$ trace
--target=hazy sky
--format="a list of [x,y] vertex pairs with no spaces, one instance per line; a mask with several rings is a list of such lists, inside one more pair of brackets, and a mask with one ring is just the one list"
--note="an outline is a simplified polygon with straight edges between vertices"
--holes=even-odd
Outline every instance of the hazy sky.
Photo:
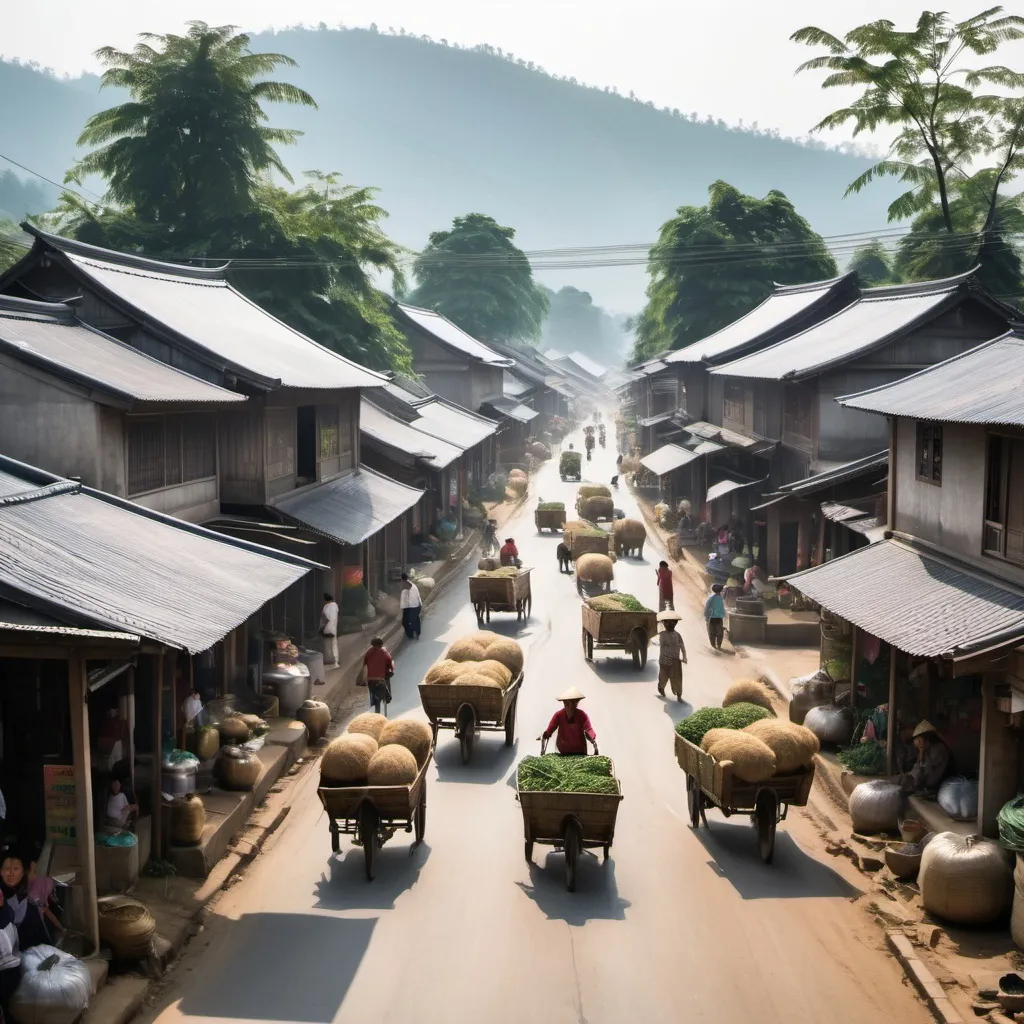
[[[802,135],[841,98],[818,90],[819,74],[792,75],[794,67],[812,52],[787,40],[792,31],[811,23],[841,34],[857,23],[882,17],[910,25],[922,9],[923,0],[867,0],[849,8],[807,0],[768,4],[758,0],[689,4],[671,0],[628,0],[614,3],[597,0],[345,0],[203,0],[159,4],[143,0],[46,0],[33,3],[5,0],[0,50],[4,56],[36,61],[63,73],[97,69],[92,52],[102,44],[130,48],[138,31],[177,32],[189,18],[255,30],[301,24],[365,26],[375,21],[382,30],[389,26],[465,44],[486,42],[541,65],[550,72],[573,76],[592,85],[613,85],[656,103],[720,117],[731,123],[755,121],[789,135]],[[952,0],[942,5],[956,18],[976,14],[985,4]],[[999,61],[1024,66],[1024,43],[1001,51]]]

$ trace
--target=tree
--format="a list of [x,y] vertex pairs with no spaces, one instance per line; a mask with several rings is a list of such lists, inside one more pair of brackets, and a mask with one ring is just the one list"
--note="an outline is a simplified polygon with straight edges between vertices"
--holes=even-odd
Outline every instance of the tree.
[[772,190],[760,201],[719,180],[709,188],[709,203],[704,207],[684,206],[662,228],[648,258],[647,304],[634,323],[636,338],[633,359],[647,359],[665,351],[694,343],[747,313],[771,293],[774,283],[796,284],[830,278],[839,271],[822,238],[816,234],[783,193]]
[[857,273],[859,282],[862,287],[873,287],[897,283],[897,278],[894,272],[890,255],[881,242],[876,239],[869,243],[860,247],[855,252],[847,269]]
[[417,256],[413,266],[417,287],[410,297],[412,303],[439,311],[472,335],[482,340],[506,341],[538,338],[548,307],[548,299],[534,282],[529,259],[513,244],[514,228],[502,226],[489,216],[472,213],[454,218],[452,229],[430,233],[428,246]]
[[548,302],[548,313],[543,325],[542,333],[543,345],[567,352],[581,348],[592,354],[600,361],[619,365],[624,357],[625,337],[620,327],[604,309],[594,304],[590,294],[571,286],[562,287],[557,293],[540,284]]
[[828,70],[822,88],[864,87],[856,101],[825,116],[814,130],[838,128],[852,122],[855,135],[887,127],[898,130],[887,158],[861,174],[846,191],[854,194],[879,177],[894,176],[909,187],[889,208],[890,221],[917,215],[937,204],[941,215],[937,226],[951,234],[956,231],[951,203],[953,183],[972,177],[970,167],[980,159],[994,160],[995,173],[987,179],[989,218],[983,220],[979,246],[984,246],[995,216],[999,191],[1023,165],[1020,145],[1024,142],[1024,104],[1020,100],[976,91],[984,85],[1016,90],[1024,86],[1024,76],[1001,65],[969,67],[964,62],[968,55],[988,56],[1006,42],[1024,38],[1024,17],[1005,15],[997,5],[961,22],[952,22],[946,13],[924,11],[911,31],[898,30],[892,21],[881,20],[861,25],[841,38],[812,25],[793,34],[794,41],[826,48],[826,53],[802,64],[797,71]]
[[0,274],[12,266],[25,255],[28,247],[23,239],[27,237],[15,223],[5,219],[0,219]]

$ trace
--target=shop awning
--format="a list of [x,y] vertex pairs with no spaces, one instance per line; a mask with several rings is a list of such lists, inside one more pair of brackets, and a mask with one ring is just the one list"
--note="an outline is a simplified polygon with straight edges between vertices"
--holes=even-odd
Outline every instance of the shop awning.
[[277,503],[275,507],[288,518],[338,543],[357,545],[402,515],[422,497],[424,491],[401,483],[361,465],[357,471]]
[[503,397],[492,397],[485,400],[484,404],[493,409],[496,413],[521,423],[528,423],[539,415],[538,411],[517,402],[513,398]]
[[781,578],[823,607],[910,655],[922,657],[956,657],[1024,640],[1024,592],[1008,586],[986,574],[926,552],[900,539],[887,539],[807,570]]
[[667,444],[640,459],[641,464],[652,473],[659,476],[667,474],[700,458],[700,453],[672,444]]
[[776,442],[766,438],[750,436],[728,429],[706,421],[696,421],[685,426],[685,430],[694,436],[753,454],[761,454],[776,448]]
[[748,480],[727,479],[720,481],[708,488],[706,495],[706,501],[710,502],[722,497],[734,491],[745,488],[750,487],[763,482],[762,480]]
[[822,502],[820,506],[823,516],[833,522],[846,523],[869,516],[869,512],[850,506],[832,502]]
[[637,422],[638,426],[646,428],[655,426],[664,422],[671,420],[675,414],[675,410],[656,414],[646,417],[638,417]]

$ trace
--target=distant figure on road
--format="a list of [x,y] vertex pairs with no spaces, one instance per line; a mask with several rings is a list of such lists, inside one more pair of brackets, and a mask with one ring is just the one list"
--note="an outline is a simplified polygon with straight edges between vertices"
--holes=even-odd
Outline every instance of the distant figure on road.
[[521,567],[521,562],[519,558],[519,554],[513,538],[508,537],[499,552],[500,565],[505,566],[510,566]]
[[556,554],[559,564],[559,572],[565,574],[571,574],[572,570],[571,564],[572,558],[570,549],[564,542],[560,542],[556,550]]
[[385,646],[382,638],[377,636],[372,639],[370,647],[364,655],[364,662],[371,705],[374,712],[381,713],[382,707],[385,717],[392,698],[391,687],[391,679],[395,672],[395,665],[391,654]]
[[673,611],[662,611],[657,617],[664,625],[664,629],[658,636],[660,649],[659,656],[659,669],[658,694],[664,697],[666,684],[670,684],[678,702],[682,702],[682,666],[687,660],[685,648],[682,637],[676,630],[679,615]]
[[319,630],[323,640],[323,653],[325,665],[334,665],[338,664],[337,632],[339,607],[330,593],[324,593],[322,610]]
[[402,618],[402,623],[406,637],[411,639],[420,637],[421,629],[421,610],[422,600],[418,588],[409,578],[404,572],[401,577],[402,589],[400,597],[400,606]]
[[713,649],[721,650],[724,634],[725,603],[722,596],[723,588],[722,584],[714,584],[712,588],[712,594],[707,598],[704,609],[704,615],[707,626],[709,641]]
[[656,572],[656,578],[658,586],[659,602],[659,611],[674,610],[673,576],[667,562],[662,559]]
[[546,741],[557,732],[556,745],[559,755],[586,755],[587,751],[586,740],[590,741],[594,748],[594,755],[598,754],[598,749],[595,732],[587,714],[577,706],[584,696],[577,688],[572,687],[557,698],[563,704],[563,708],[555,713],[541,739]]

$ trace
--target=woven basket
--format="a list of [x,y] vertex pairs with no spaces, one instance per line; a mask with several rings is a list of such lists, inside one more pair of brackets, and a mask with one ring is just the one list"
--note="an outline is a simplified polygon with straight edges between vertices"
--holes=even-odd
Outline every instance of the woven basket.
[[101,941],[110,946],[116,960],[141,960],[149,955],[156,926],[155,920],[146,907],[138,901],[125,896],[113,896],[98,899],[99,930]]
[[219,729],[214,726],[204,726],[198,729],[190,731],[188,738],[188,748],[203,762],[211,760],[215,758],[221,744]]
[[887,847],[884,855],[886,864],[895,877],[902,880],[911,880],[917,877],[923,853],[916,845],[910,844],[902,847]]
[[188,794],[172,802],[171,811],[170,837],[172,844],[179,846],[195,846],[201,841],[206,819],[205,807],[201,799],[192,794]]
[[246,742],[250,737],[250,727],[240,715],[231,715],[221,720],[217,725],[222,743],[227,744]]
[[975,836],[962,837],[954,833],[947,832],[936,835],[928,845],[922,860],[919,879],[922,903],[926,910],[938,917],[959,924],[986,924],[997,920],[1011,904],[1015,890],[1008,855],[993,840]]
[[306,727],[310,742],[319,741],[326,733],[331,721],[331,713],[327,704],[319,701],[307,700],[299,707],[296,718]]
[[242,791],[251,791],[259,776],[261,763],[256,754],[235,746],[225,746],[221,750],[214,767],[217,780],[222,789]]

